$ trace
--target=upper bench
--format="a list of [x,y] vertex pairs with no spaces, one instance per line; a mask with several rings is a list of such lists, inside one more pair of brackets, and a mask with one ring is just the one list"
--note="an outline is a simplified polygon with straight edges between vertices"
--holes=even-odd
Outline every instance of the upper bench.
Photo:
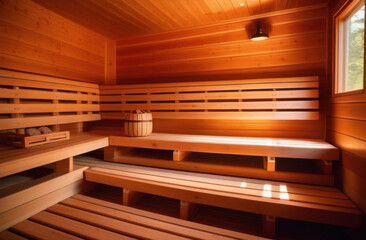
[[153,133],[150,136],[144,137],[109,136],[109,144],[112,146],[132,147],[171,150],[198,152],[244,155],[281,157],[288,158],[312,159],[327,160],[339,160],[339,149],[330,144],[320,139],[296,139],[274,138],[248,137],[211,136],[207,135],[191,135],[179,134],[157,133]]

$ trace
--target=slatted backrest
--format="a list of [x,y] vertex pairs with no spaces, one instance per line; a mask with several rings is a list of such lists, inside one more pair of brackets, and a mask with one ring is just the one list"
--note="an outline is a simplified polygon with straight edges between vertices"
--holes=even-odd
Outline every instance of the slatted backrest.
[[318,90],[319,84],[318,77],[297,77],[295,78],[279,78],[246,80],[201,82],[172,83],[168,84],[149,84],[102,86],[100,88],[101,100],[101,109],[102,119],[122,119],[125,112],[132,110],[141,109],[151,111],[154,119],[248,119],[299,120],[315,120],[319,119],[319,111]]
[[43,76],[32,74],[22,73],[0,69],[0,130],[25,128],[30,127],[71,123],[100,120],[100,106],[99,85],[93,84],[57,78]]

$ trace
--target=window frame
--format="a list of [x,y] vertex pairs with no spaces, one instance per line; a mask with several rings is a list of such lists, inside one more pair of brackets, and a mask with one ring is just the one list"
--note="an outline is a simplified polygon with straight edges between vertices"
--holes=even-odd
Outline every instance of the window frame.
[[[345,69],[341,69],[341,66],[344,66],[345,53],[344,49],[348,46],[345,42],[347,37],[346,36],[344,28],[345,22],[358,11],[364,4],[366,8],[366,0],[351,0],[344,6],[334,15],[333,20],[335,32],[334,36],[335,42],[335,46],[334,51],[335,57],[333,62],[334,68],[334,80],[332,86],[332,97],[352,96],[356,95],[357,96],[364,95],[362,98],[366,97],[366,58],[365,49],[366,51],[366,46],[364,43],[364,60],[363,83],[363,88],[355,90],[343,92],[339,92],[340,85],[345,83],[344,74]],[[366,41],[366,18],[365,16],[364,29],[365,39]],[[366,10],[365,13],[366,16]]]

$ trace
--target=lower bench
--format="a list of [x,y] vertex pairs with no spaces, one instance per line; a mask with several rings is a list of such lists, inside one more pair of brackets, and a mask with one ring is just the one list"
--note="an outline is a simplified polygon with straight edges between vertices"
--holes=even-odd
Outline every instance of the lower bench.
[[85,178],[89,181],[123,188],[126,196],[130,195],[132,199],[137,196],[136,192],[147,193],[177,199],[186,204],[191,203],[205,204],[220,207],[255,213],[263,215],[266,223],[270,222],[274,223],[276,217],[349,227],[360,227],[362,223],[362,214],[358,209],[342,192],[335,188],[296,184],[292,184],[245,178],[231,177],[197,173],[190,173],[186,172],[135,166],[112,164],[102,167],[92,167],[85,171]]
[[18,224],[13,226],[8,231],[0,232],[0,239],[22,239],[20,235],[32,238],[41,239],[49,239],[51,235],[56,239],[115,239],[170,239],[234,239],[265,240],[263,238],[196,223],[186,221],[129,207],[112,203],[82,195],[75,195],[41,212]]

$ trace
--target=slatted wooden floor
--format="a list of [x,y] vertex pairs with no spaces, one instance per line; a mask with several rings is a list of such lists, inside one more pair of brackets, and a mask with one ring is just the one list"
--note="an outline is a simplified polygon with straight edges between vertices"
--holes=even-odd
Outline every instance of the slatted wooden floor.
[[196,223],[186,221],[129,207],[113,203],[82,195],[75,195],[47,209],[16,225],[5,231],[0,233],[0,239],[22,239],[26,238],[45,239],[133,239],[231,239],[248,239],[259,240],[263,238]]

